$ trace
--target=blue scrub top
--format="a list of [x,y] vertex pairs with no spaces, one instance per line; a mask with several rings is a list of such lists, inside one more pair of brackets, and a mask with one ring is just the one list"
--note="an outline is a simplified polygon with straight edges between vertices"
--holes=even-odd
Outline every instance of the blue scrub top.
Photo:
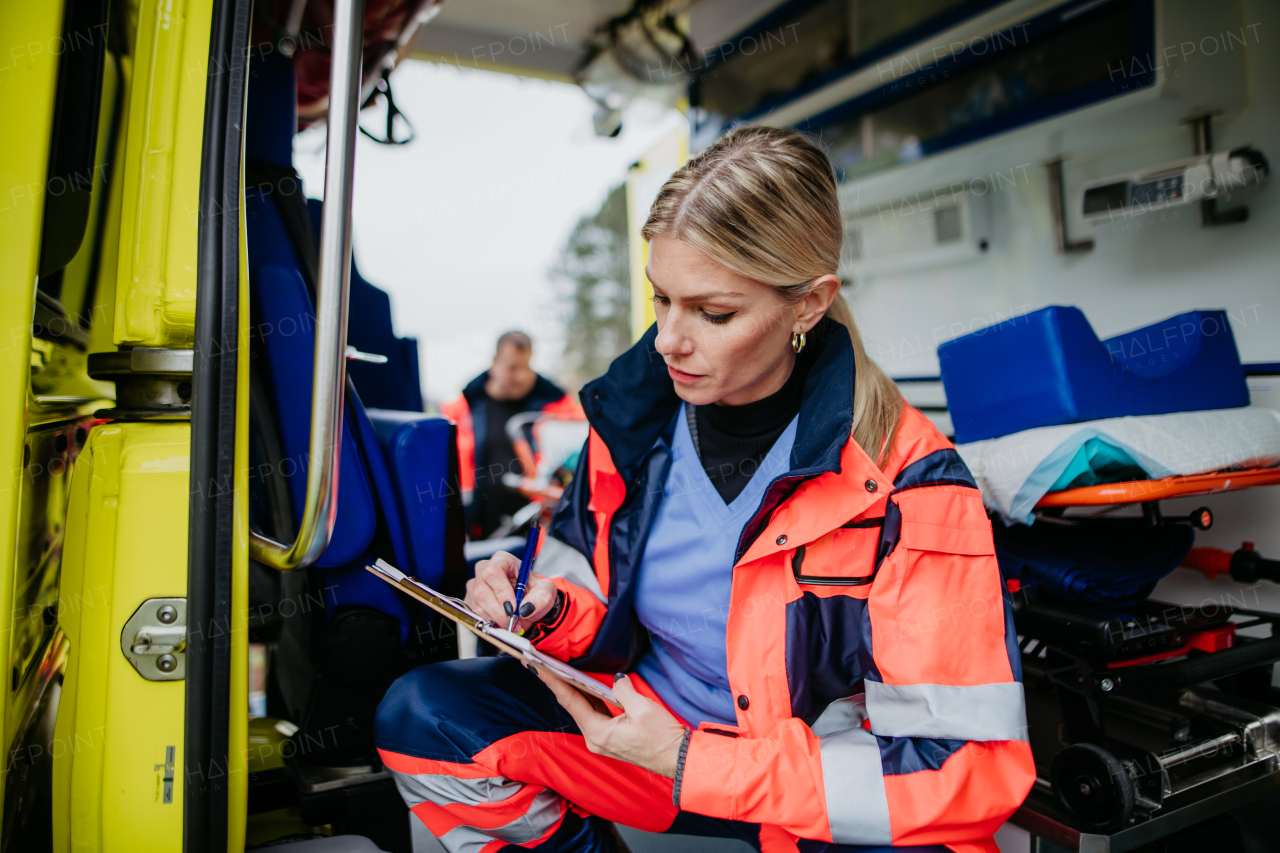
[[723,501],[700,462],[689,431],[684,404],[677,417],[670,470],[664,483],[662,500],[648,537],[637,578],[635,608],[639,620],[651,634],[652,648],[638,663],[637,672],[669,707],[694,728],[704,721],[736,725],[736,709],[727,674],[726,633],[735,552],[743,526],[759,507],[768,484],[788,470],[798,419],[792,418],[741,493],[729,505]]

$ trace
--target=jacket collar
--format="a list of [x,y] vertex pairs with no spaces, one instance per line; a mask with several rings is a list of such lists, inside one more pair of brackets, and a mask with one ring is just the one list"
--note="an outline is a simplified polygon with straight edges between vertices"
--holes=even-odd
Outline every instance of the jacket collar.
[[[657,335],[656,324],[650,327],[638,342],[613,362],[605,375],[585,385],[579,396],[590,424],[604,442],[619,473],[628,484],[641,461],[670,426],[681,403],[662,357],[653,346]],[[851,436],[855,371],[852,345],[846,328],[825,316],[809,335],[810,345],[822,347],[806,379],[788,476],[808,477],[840,470],[842,453]]]

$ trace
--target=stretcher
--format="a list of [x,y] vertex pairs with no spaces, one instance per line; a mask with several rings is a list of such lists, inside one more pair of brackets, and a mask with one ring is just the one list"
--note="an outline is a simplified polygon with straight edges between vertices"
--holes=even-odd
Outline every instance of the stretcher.
[[1081,487],[1047,494],[1034,504],[1037,509],[1080,506],[1106,506],[1156,501],[1177,498],[1215,494],[1263,486],[1280,484],[1280,467],[1272,467],[1207,473],[1194,475],[1168,477],[1152,480],[1140,480]]
[[[1030,600],[1014,581],[1011,585],[1038,780],[1024,805],[1012,818],[1013,823],[1068,850],[1130,850],[1177,831],[1204,833],[1202,849],[1239,849],[1239,829],[1224,812],[1280,787],[1280,711],[1270,696],[1273,665],[1280,660],[1280,616],[1248,608],[1248,590],[1228,592],[1222,601],[1191,608],[1146,599],[1121,608],[1062,606]],[[1146,526],[1183,525],[1202,530],[1213,525],[1213,513],[1205,506],[1179,517],[1163,515],[1161,501],[1280,484],[1280,467],[1246,467],[1238,469],[1089,485],[1049,492],[1034,502],[1037,524],[1082,525],[1119,522],[1104,513],[1125,505],[1140,504],[1145,520],[1125,519],[1128,524]],[[1214,548],[1191,548],[1179,562],[1211,579],[1225,574],[1241,583],[1280,582],[1280,562],[1264,558],[1248,544],[1233,553]],[[1104,516],[1063,515],[1071,507],[1103,508]]]

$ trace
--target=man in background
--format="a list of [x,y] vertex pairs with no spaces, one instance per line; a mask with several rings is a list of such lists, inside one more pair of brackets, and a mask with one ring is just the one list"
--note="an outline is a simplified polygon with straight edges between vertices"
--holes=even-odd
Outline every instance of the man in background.
[[458,397],[441,406],[441,413],[457,423],[460,478],[463,491],[469,537],[473,540],[486,538],[527,501],[517,490],[507,487],[501,480],[505,473],[526,474],[518,460],[505,425],[513,416],[526,412],[570,413],[576,410],[577,403],[567,397],[561,389],[531,368],[532,344],[530,337],[519,331],[507,331],[499,337],[491,367],[469,383]]

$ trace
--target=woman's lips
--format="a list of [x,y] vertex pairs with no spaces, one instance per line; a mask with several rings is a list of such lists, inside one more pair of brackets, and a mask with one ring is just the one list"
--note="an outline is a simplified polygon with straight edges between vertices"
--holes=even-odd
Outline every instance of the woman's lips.
[[688,373],[668,365],[669,374],[674,381],[681,384],[691,384],[702,378],[700,375]]

